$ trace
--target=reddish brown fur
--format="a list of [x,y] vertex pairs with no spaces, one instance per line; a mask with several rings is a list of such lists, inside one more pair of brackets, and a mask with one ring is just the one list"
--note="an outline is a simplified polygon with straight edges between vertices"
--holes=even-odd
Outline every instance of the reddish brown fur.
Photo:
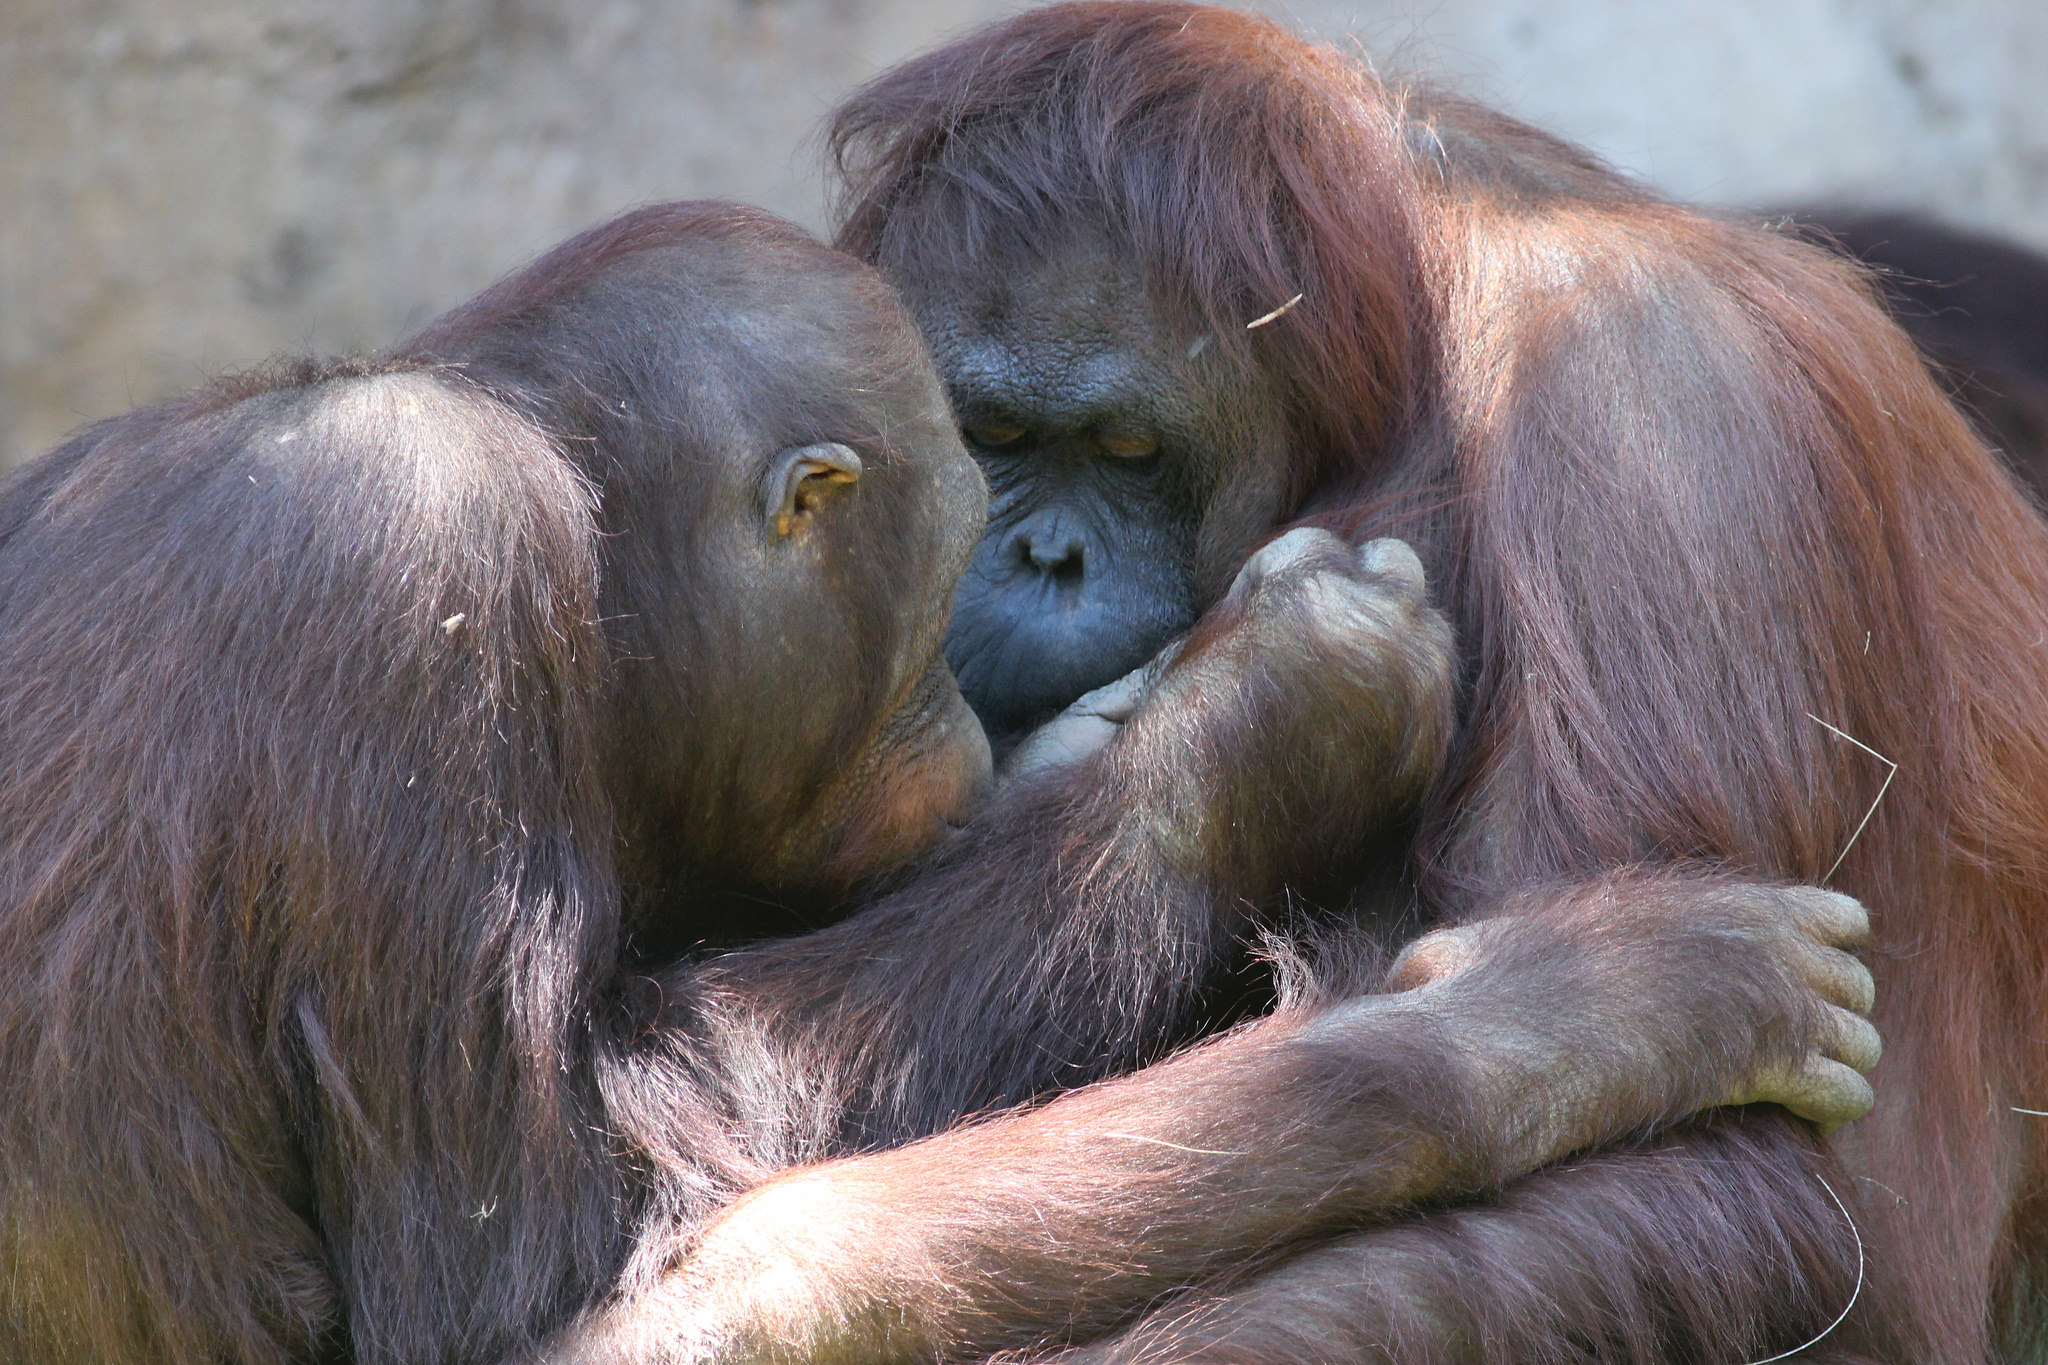
[[[1127,244],[1167,316],[1210,327],[1289,397],[1300,434],[1294,515],[1413,541],[1438,573],[1471,670],[1461,737],[1413,854],[1438,914],[1479,914],[1515,888],[1626,864],[1695,862],[1753,875],[1833,882],[1873,906],[1885,1057],[1876,1114],[1840,1139],[1834,1177],[1870,1247],[1870,1285],[1825,1350],[1973,1362],[2029,1338],[2048,1222],[2034,1198],[2048,1165],[2048,1105],[2048,532],[1927,375],[1857,269],[1796,241],[1654,199],[1568,146],[1457,101],[1396,89],[1258,17],[1176,4],[1079,4],[1033,11],[889,73],[842,112],[836,141],[852,187],[842,243],[902,277],[992,267],[1086,222]],[[1789,1136],[1757,1122],[1734,1221],[1685,1228],[1682,1202],[1621,1228],[1579,1220],[1533,1251],[1558,1298],[1553,1312],[1472,1346],[1487,1358],[1546,1358],[1611,1327],[1641,1355],[1744,1342],[1784,1281],[1763,1273],[1750,1300],[1691,1293],[1727,1266],[1766,1268],[1789,1228],[1831,1289],[1849,1278],[1849,1247],[1819,1196],[1801,1206],[1801,1158]],[[1568,1274],[1568,1256],[1609,1257],[1626,1241],[1643,1283],[1591,1290]],[[1415,1294],[1458,1304],[1493,1292],[1450,1240],[1445,1270]],[[1311,1350],[1237,1336],[1220,1354],[1330,1360],[1352,1350],[1335,1321]],[[1887,768],[1821,724],[1835,725],[1898,764],[1898,777],[1858,836]],[[1247,339],[1242,324],[1299,291],[1302,304]],[[1834,1313],[1817,1295],[1804,1320],[1817,1331]],[[1425,1333],[1398,1356],[1434,1359]]]
[[[1123,736],[1081,771],[1012,791],[926,870],[831,930],[707,962],[650,943],[775,925],[762,895],[813,893],[823,864],[901,844],[877,818],[939,785],[923,694],[949,687],[936,641],[980,494],[909,321],[874,275],[761,214],[720,205],[657,206],[567,244],[386,361],[282,366],[92,429],[0,490],[0,1281],[0,1356],[36,1365],[498,1361],[548,1349],[660,1361],[697,1346],[751,1359],[834,1339],[856,1359],[1004,1348],[1116,1327],[1165,1290],[1430,1196],[1471,1194],[1569,1151],[1739,1096],[1830,1038],[1815,948],[1856,931],[1842,897],[1627,875],[1566,893],[1578,908],[1494,936],[1470,969],[1415,992],[1331,1003],[1373,974],[1325,968],[1331,1001],[1309,1000],[1152,1070],[879,1155],[776,1173],[1153,1059],[1195,1031],[1249,916],[1319,866],[1362,858],[1437,775],[1450,724],[1450,636],[1414,577],[1376,571],[1335,538],[1230,598],[1198,666],[1171,672]],[[861,444],[861,491],[791,544],[797,589],[731,567],[764,532],[759,462],[825,435]],[[770,602],[774,632],[726,609]],[[1645,1018],[1642,990],[1676,1007]]]

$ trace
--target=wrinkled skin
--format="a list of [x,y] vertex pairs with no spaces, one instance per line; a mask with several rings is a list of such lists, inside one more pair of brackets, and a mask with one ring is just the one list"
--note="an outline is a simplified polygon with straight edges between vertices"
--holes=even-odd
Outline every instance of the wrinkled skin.
[[1183,334],[1159,320],[1142,283],[1105,242],[1088,237],[1055,245],[1029,267],[960,279],[916,277],[899,282],[943,373],[966,440],[989,481],[990,525],[958,589],[945,650],[966,695],[999,745],[1088,692],[1135,668],[1188,627],[1284,510],[1288,491],[1268,471],[1286,468],[1287,427],[1270,394],[1193,331]]

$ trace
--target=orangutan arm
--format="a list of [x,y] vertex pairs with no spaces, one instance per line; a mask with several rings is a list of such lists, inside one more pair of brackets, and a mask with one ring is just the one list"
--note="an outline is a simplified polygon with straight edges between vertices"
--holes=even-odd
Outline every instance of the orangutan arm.
[[[986,1353],[1051,1338],[1089,1339],[1163,1294],[1285,1244],[1373,1222],[1426,1200],[1475,1193],[1617,1134],[1643,1131],[1721,1103],[1813,1099],[1812,1074],[1875,1060],[1868,1028],[1842,1008],[1868,1006],[1868,975],[1836,946],[1859,940],[1864,916],[1852,900],[1812,890],[1619,878],[1582,890],[1576,912],[1492,923],[1447,974],[1413,990],[1273,1016],[1139,1072],[893,1150],[797,1169],[768,1181],[711,1221],[676,1268],[647,1291],[585,1320],[558,1343],[548,1360],[915,1360]],[[1833,1091],[1834,1107],[1809,1113],[1824,1122],[1853,1117],[1856,1103]]]

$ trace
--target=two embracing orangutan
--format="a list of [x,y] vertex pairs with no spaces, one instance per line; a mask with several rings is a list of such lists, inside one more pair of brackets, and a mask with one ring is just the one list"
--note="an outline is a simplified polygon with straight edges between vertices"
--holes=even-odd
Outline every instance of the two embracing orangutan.
[[376,359],[273,366],[91,428],[0,487],[0,1352],[22,1362],[857,1361],[1022,1358],[1258,1362],[1986,1360],[2036,1348],[2048,1018],[2048,533],[1845,264],[1796,240],[1663,202],[1545,135],[1445,96],[1397,88],[1253,15],[1141,0],[1032,10],[883,75],[838,114],[839,253],[756,211],[703,203],[646,208],[578,237]]

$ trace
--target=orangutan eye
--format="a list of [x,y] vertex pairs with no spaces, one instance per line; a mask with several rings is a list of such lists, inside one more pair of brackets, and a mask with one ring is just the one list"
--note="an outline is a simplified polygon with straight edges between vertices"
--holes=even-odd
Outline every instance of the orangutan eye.
[[1158,449],[1158,440],[1153,434],[1143,431],[1125,429],[1105,432],[1098,437],[1099,443],[1107,454],[1122,459],[1141,459],[1154,455]]
[[1014,443],[1025,435],[1025,429],[1021,426],[997,422],[969,422],[964,429],[967,436],[975,444],[987,447],[998,447]]

